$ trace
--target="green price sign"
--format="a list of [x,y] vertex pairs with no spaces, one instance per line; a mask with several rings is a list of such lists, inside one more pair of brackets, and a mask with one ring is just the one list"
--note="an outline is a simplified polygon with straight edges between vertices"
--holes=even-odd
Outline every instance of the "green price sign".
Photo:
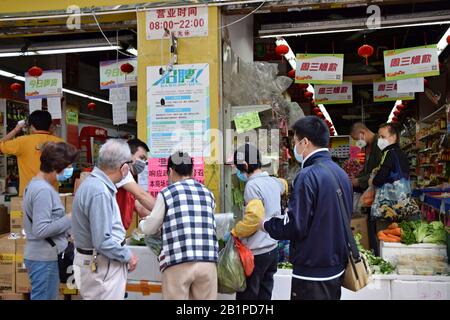
[[238,114],[234,119],[235,124],[236,128],[238,134],[257,128],[261,127],[261,123],[258,112],[256,111],[251,111],[253,112],[249,112]]

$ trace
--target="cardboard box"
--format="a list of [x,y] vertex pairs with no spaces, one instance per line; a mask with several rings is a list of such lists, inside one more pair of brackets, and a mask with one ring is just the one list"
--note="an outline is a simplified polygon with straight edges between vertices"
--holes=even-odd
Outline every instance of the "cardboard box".
[[23,213],[22,202],[23,198],[21,197],[13,197],[12,199],[11,197],[10,214],[10,232],[12,233],[16,233],[21,234],[23,227]]
[[74,196],[73,195],[69,195],[65,197],[65,209],[66,213],[72,213],[73,201]]
[[9,234],[0,236],[0,293],[15,293],[15,240],[8,239]]
[[5,234],[10,232],[10,217],[8,213],[8,209],[6,206],[0,205],[0,234]]
[[29,296],[28,294],[14,293],[1,293],[0,296],[0,300],[29,300]]
[[361,234],[361,244],[365,249],[369,250],[369,240],[368,233],[367,216],[364,216],[360,217],[356,217],[351,219],[351,227],[353,234],[357,234],[357,233]]
[[31,291],[31,285],[28,274],[27,270],[24,263],[24,252],[26,241],[25,239],[16,239],[16,267],[15,271],[16,275],[15,274],[16,280],[16,293],[27,293]]

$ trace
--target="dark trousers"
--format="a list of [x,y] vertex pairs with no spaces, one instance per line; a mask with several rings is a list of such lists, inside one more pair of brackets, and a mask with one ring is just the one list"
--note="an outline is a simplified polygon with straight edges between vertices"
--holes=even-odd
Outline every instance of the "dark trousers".
[[341,296],[341,287],[343,276],[335,279],[324,281],[311,281],[298,279],[293,277],[291,284],[291,300],[340,300]]
[[254,270],[250,277],[246,277],[246,290],[242,292],[238,292],[236,295],[236,300],[270,300],[271,298],[274,284],[273,275],[277,272],[278,258],[278,248],[277,248],[267,253],[254,256],[254,263],[255,265]]

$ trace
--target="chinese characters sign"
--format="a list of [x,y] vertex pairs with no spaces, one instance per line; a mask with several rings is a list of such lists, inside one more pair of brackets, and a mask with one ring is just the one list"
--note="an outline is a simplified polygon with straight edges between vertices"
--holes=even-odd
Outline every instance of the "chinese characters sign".
[[62,70],[49,70],[47,71],[43,71],[42,75],[38,77],[33,77],[28,75],[28,73],[25,74],[25,98],[28,99],[40,98],[53,97],[62,97]]
[[147,11],[146,18],[146,39],[149,40],[168,38],[172,31],[177,38],[188,37],[193,37],[208,36],[208,9],[205,5],[201,7],[185,7],[162,9],[156,9]]
[[401,100],[413,100],[415,96],[414,97],[414,92],[406,93],[397,93],[397,81],[386,81],[382,80],[373,82],[373,88],[374,102],[392,101]]
[[237,115],[234,119],[236,130],[238,134],[257,128],[261,127],[261,123],[258,112],[256,111],[251,111],[253,112],[248,112],[240,114]]
[[[150,158],[148,161],[148,192],[150,192],[153,197],[156,197],[159,192],[164,188],[168,186],[167,165],[168,158]],[[202,158],[193,158],[194,165],[193,172],[193,178],[204,185],[204,162]]]
[[315,100],[314,98],[316,104],[339,104],[352,103],[352,82],[344,82],[339,85],[316,85],[315,88]]
[[[100,61],[100,88],[103,89],[131,86],[137,86],[137,59],[126,59],[106,61]],[[130,63],[134,68],[133,72],[127,74],[122,72],[120,69],[120,66],[126,63]]]
[[182,150],[188,152],[191,156],[198,157],[204,156],[204,141],[209,142],[210,113],[209,86],[209,64],[193,64],[191,65],[175,65],[173,70],[162,75],[159,74],[160,66],[153,66],[147,67],[147,103],[148,109],[147,128],[148,143],[152,157],[157,158],[169,157],[175,150]]
[[344,54],[297,54],[296,61],[296,66],[295,83],[333,84],[338,84],[342,83],[343,76]]
[[421,77],[434,76],[439,76],[439,67],[437,47],[435,44],[426,46],[384,51],[384,56],[385,76],[387,81],[394,80],[398,80]]

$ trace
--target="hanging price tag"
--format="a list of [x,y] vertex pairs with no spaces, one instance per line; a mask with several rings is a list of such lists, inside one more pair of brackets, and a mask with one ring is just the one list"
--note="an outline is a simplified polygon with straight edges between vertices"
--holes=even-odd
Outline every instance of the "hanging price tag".
[[257,128],[261,127],[261,123],[258,112],[256,111],[251,111],[253,112],[249,112],[238,114],[234,119],[235,124],[236,128],[238,134]]

